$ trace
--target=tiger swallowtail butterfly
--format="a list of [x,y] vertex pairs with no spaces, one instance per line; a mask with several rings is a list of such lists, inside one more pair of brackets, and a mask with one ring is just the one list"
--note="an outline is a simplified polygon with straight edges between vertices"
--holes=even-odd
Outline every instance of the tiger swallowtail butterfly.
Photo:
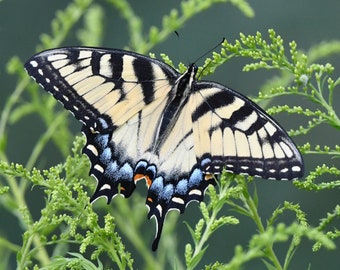
[[197,66],[193,64],[182,74],[163,62],[132,52],[122,50],[81,47],[68,47],[44,51],[32,57],[24,66],[31,77],[58,100],[83,124],[82,130],[87,140],[83,150],[91,162],[90,174],[97,179],[97,186],[91,201],[103,196],[110,202],[113,197],[119,194],[127,198],[133,193],[137,181],[144,179],[148,188],[146,203],[149,209],[148,218],[155,217],[157,228],[152,250],[156,250],[159,242],[165,217],[168,211],[175,209],[182,213],[191,200],[202,201],[206,189],[210,184],[215,185],[215,176],[221,173],[223,168],[235,174],[242,174],[269,179],[294,179],[302,177],[304,169],[302,157],[297,148],[284,129],[258,106],[240,93],[215,82],[196,80]]

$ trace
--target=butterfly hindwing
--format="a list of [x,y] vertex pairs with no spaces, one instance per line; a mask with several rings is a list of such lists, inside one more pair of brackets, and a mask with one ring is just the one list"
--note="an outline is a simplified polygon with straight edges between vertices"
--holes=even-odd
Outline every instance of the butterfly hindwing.
[[210,184],[215,185],[215,175],[220,174],[223,168],[237,174],[244,174],[276,179],[293,179],[303,176],[303,161],[297,148],[284,130],[258,106],[242,95],[222,85],[212,82],[196,81],[197,68],[193,63],[184,74],[180,74],[171,67],[160,61],[129,51],[110,49],[79,47],[70,47],[45,51],[34,56],[25,64],[25,68],[32,77],[68,109],[83,125],[82,131],[87,139],[83,152],[89,157],[91,164],[90,172],[98,181],[96,190],[91,199],[91,202],[102,196],[106,197],[108,203],[118,194],[128,197],[132,194],[139,180],[145,180],[148,189],[146,203],[149,209],[148,218],[155,218],[157,227],[156,236],[152,246],[153,251],[157,248],[166,215],[169,211],[174,209],[182,213],[191,201],[202,201],[206,189]]
[[303,173],[303,162],[301,156],[293,142],[285,131],[268,115],[258,106],[240,94],[230,89],[218,84],[211,82],[199,82],[194,86],[195,92],[191,95],[193,126],[195,137],[195,149],[196,155],[200,160],[203,171],[216,174],[220,172],[225,167],[227,171],[238,174],[245,174],[270,179],[293,179],[301,177]]

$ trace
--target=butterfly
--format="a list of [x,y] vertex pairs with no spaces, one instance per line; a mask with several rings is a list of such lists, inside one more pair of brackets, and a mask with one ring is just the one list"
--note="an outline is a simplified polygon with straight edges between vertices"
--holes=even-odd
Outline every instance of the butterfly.
[[202,201],[206,188],[210,185],[216,185],[215,178],[224,169],[235,174],[242,174],[269,179],[294,179],[303,177],[304,167],[302,157],[295,145],[284,129],[258,106],[240,93],[215,82],[196,80],[198,68],[195,64],[189,65],[187,71],[182,74],[163,62],[132,52],[123,50],[83,47],[68,47],[49,50],[37,54],[27,61],[25,67],[30,76],[53,96],[83,124],[82,131],[87,140],[83,150],[91,162],[90,174],[97,178],[97,187],[92,197],[91,202],[102,196],[106,197],[108,203],[118,194],[127,198],[132,194],[138,181],[145,180],[148,188],[146,204],[149,209],[148,218],[156,218],[156,235],[152,245],[153,250],[157,249],[166,215],[171,210],[176,209],[182,214],[190,201]]

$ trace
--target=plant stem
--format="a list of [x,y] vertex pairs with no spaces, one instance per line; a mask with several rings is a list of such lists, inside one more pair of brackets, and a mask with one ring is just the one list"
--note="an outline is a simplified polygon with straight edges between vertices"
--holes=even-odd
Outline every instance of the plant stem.
[[[195,269],[196,266],[199,261],[194,258],[199,255],[202,251],[204,249],[204,245],[214,231],[212,228],[217,218],[217,216],[224,204],[225,203],[219,203],[221,204],[216,203],[214,208],[212,206],[212,211],[210,216],[208,220],[205,219],[206,225],[203,233],[199,240],[199,241],[195,246],[195,250],[194,250],[190,264],[187,267],[188,270]],[[227,191],[230,185],[230,181],[227,181],[225,184],[221,185],[217,200],[220,201],[225,201],[226,199]],[[192,261],[196,261],[196,263],[192,265]]]
[[[244,184],[243,198],[240,199],[245,203],[245,204],[250,213],[252,218],[255,222],[260,232],[260,233],[264,233],[265,231],[261,218],[258,213],[256,205],[254,201],[250,195],[246,184]],[[267,257],[271,260],[277,270],[281,270],[283,269],[273,249],[273,245],[271,244],[269,245],[268,245],[266,249],[267,253]]]
[[1,114],[0,123],[0,139],[5,136],[5,132],[8,122],[8,120],[11,114],[13,106],[16,104],[22,93],[25,89],[29,81],[28,77],[19,82],[15,89],[5,104],[5,106]]

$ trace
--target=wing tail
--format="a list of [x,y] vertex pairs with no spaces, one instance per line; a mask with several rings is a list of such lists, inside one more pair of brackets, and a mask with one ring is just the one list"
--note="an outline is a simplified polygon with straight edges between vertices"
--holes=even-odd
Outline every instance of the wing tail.
[[153,250],[157,249],[163,228],[164,221],[168,212],[172,210],[176,210],[183,213],[188,204],[192,201],[202,201],[204,196],[205,191],[210,184],[215,185],[216,183],[213,175],[205,174],[198,168],[194,168],[188,178],[177,178],[181,180],[167,181],[161,176],[159,176],[153,180],[148,192],[146,203],[149,209],[148,218],[154,217],[156,221],[156,235],[152,245]]

